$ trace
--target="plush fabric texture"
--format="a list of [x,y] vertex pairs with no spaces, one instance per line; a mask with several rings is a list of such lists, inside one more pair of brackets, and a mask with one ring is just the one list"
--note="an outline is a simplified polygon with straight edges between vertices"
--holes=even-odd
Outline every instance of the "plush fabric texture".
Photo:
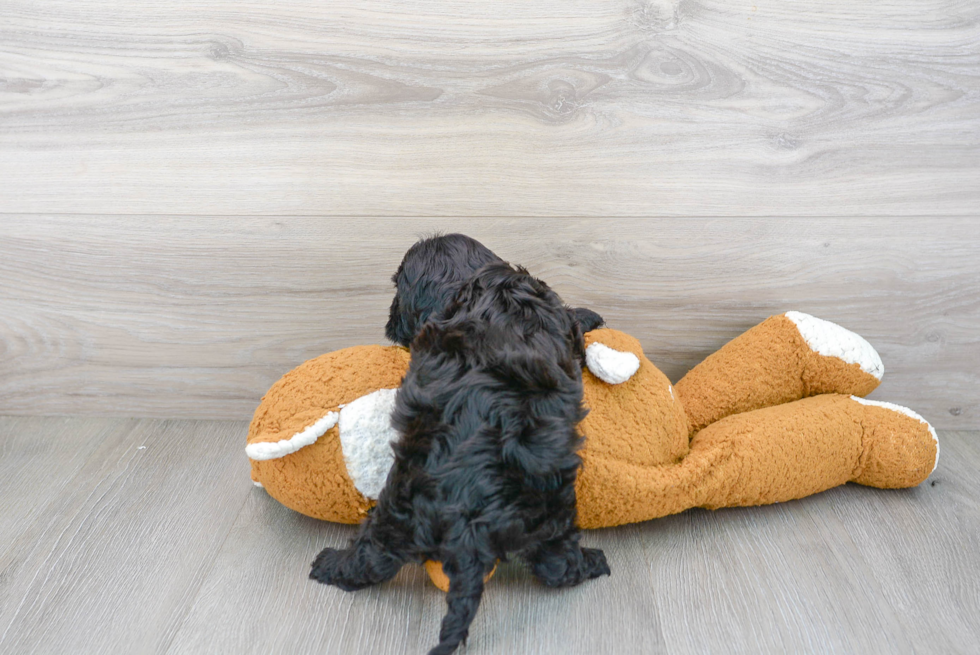
[[[712,423],[730,415],[824,393],[841,393],[864,397],[880,384],[880,379],[864,371],[859,363],[848,363],[837,357],[822,355],[810,347],[794,322],[784,315],[776,315],[739,336],[691,370],[675,387],[687,413],[692,434]],[[842,329],[838,334],[844,337],[854,334]],[[820,345],[829,349],[829,343],[825,341]]]
[[599,329],[585,334],[586,348],[598,343],[620,352],[631,353],[639,359],[639,367],[631,378],[621,384],[611,385],[602,381],[589,370],[583,371],[584,401],[589,413],[580,424],[580,431],[587,438],[582,452],[583,466],[577,481],[576,491],[580,525],[587,528],[619,524],[621,498],[608,494],[603,483],[598,484],[592,473],[597,470],[605,470],[614,474],[626,471],[633,467],[647,468],[674,463],[686,455],[689,447],[688,421],[682,405],[672,397],[669,379],[644,356],[639,341],[626,334],[612,329]]
[[336,425],[340,416],[337,412],[331,411],[311,425],[289,438],[274,442],[268,441],[260,441],[248,444],[246,448],[246,455],[252,460],[260,461],[280,458],[297,451],[315,442],[328,430]]
[[[858,474],[853,480],[859,483],[880,488],[904,488],[914,486],[925,480],[937,468],[940,450],[938,436],[930,424],[918,414],[907,408],[886,402],[872,401],[852,396],[852,400],[868,408],[865,412],[875,418],[865,422],[874,433],[865,437],[865,454]],[[931,453],[933,458],[930,466],[929,459]]]
[[694,435],[689,455],[673,467],[644,467],[596,458],[586,460],[581,477],[583,486],[603,490],[602,505],[583,508],[583,499],[578,500],[582,527],[599,527],[642,521],[677,513],[692,507],[714,508],[761,505],[801,498],[851,481],[880,488],[901,488],[914,486],[924,481],[933,470],[937,449],[928,425],[897,410],[858,403],[848,395],[828,394],[730,416],[709,426]]
[[346,404],[340,411],[338,428],[345,464],[355,486],[360,493],[371,500],[377,500],[384,485],[389,471],[394,462],[394,452],[390,444],[399,437],[391,424],[390,418],[395,406],[397,388],[385,388],[368,394]]
[[875,350],[863,337],[831,322],[800,312],[790,311],[783,315],[793,322],[811,350],[825,356],[836,357],[850,364],[858,364],[862,370],[881,380],[884,373],[884,368],[880,358]]
[[[448,592],[450,583],[448,576],[445,573],[440,563],[432,560],[427,560],[424,564],[425,570],[433,584],[439,589],[444,592]],[[484,577],[484,582],[488,582],[495,572],[497,567],[496,566]]]
[[[358,346],[326,354],[305,362],[285,375],[266,393],[254,415],[247,438],[248,444],[279,441],[301,432],[330,412],[342,412],[342,406],[381,389],[393,389],[399,386],[410,361],[408,350],[400,347]],[[283,457],[260,461],[252,460],[252,480],[260,483],[271,496],[292,509],[316,518],[345,523],[359,523],[373,503],[356,489],[347,467],[339,435],[339,426],[335,425],[310,445]]]
[[[934,431],[922,417],[900,406],[862,400],[880,381],[857,364],[813,351],[792,320],[782,315],[765,320],[706,359],[672,388],[667,378],[644,356],[638,340],[617,330],[599,329],[585,334],[586,347],[596,342],[621,353],[631,353],[640,361],[636,372],[621,384],[607,384],[588,370],[583,370],[584,402],[590,413],[578,426],[586,441],[580,453],[583,463],[576,485],[579,526],[596,528],[652,519],[696,507],[714,508],[763,504],[800,498],[850,481],[881,488],[911,487],[923,482],[934,469],[939,450]],[[305,363],[276,383],[263,399],[250,429],[249,443],[287,439],[340,406],[379,390],[397,388],[410,360],[405,349],[370,346],[337,351]],[[310,445],[278,459],[253,462],[253,477],[277,500],[310,516],[348,523],[358,523],[372,503],[354,487],[342,450],[337,426]]]
[[621,384],[633,376],[639,368],[640,362],[636,355],[628,352],[621,352],[610,348],[599,342],[593,342],[586,350],[586,362],[588,370],[605,382],[612,384]]

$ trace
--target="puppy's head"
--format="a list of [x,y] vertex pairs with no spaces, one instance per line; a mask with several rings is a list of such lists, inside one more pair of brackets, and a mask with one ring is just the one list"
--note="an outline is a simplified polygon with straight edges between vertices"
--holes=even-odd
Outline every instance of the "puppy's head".
[[396,287],[396,294],[392,302],[385,331],[388,339],[403,346],[408,346],[428,318],[444,309],[452,299],[459,287],[484,265],[503,261],[491,251],[476,240],[461,234],[450,234],[422,239],[409,249],[392,279]]

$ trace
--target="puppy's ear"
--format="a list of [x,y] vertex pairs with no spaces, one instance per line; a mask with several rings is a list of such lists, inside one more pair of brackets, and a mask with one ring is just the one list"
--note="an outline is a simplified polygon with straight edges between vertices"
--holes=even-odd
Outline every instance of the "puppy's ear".
[[591,310],[584,308],[574,308],[570,310],[574,320],[578,323],[583,334],[590,331],[600,328],[604,325],[604,319],[597,313]]
[[579,362],[581,367],[585,367],[586,363],[586,355],[583,331],[578,320],[575,320],[573,315],[576,310],[571,310],[572,320],[570,320],[570,333],[569,337],[573,353],[575,357]]
[[414,326],[412,320],[411,312],[402,310],[399,296],[397,293],[392,302],[389,313],[389,318],[385,328],[386,337],[391,341],[405,347],[408,347],[414,335]]

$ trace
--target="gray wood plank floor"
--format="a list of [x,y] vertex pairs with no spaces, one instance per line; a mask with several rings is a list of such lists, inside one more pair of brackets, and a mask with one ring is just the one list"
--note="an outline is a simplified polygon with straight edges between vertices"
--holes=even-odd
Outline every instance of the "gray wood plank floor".
[[[321,546],[344,544],[355,528],[315,521],[287,510],[250,484],[243,449],[244,422],[10,417],[0,419],[0,653],[422,653],[435,642],[444,600],[416,567],[407,567],[391,583],[350,595],[307,580],[307,565]],[[541,588],[518,563],[502,566],[489,588],[463,654],[492,653],[574,654],[581,653],[973,653],[980,638],[980,432],[940,432],[943,451],[939,467],[927,483],[913,490],[885,491],[849,485],[807,499],[766,507],[710,511],[696,510],[648,523],[586,533],[585,542],[606,549],[614,576],[561,592]]]

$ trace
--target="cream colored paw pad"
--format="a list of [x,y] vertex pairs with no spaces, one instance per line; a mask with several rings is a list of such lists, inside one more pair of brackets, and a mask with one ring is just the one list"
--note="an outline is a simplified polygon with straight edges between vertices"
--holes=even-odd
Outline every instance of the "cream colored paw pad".
[[881,380],[884,372],[883,364],[877,352],[863,337],[834,323],[801,312],[792,311],[784,313],[786,317],[793,322],[810,348],[821,355],[838,358],[849,364],[858,364],[863,371]]

